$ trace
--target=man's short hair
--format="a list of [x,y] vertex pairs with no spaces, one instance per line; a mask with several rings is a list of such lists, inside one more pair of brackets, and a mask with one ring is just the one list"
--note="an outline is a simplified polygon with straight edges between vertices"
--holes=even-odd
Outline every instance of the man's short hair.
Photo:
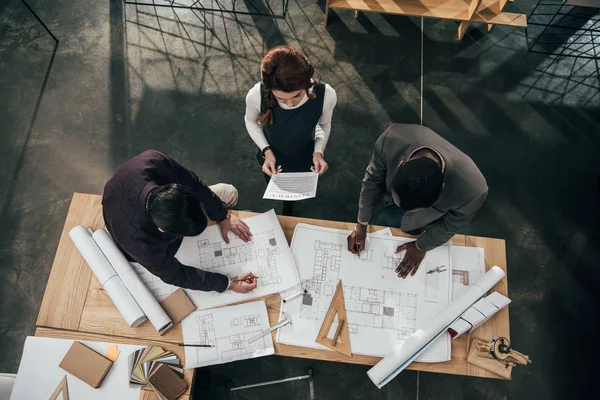
[[439,165],[432,159],[425,157],[420,157],[408,161],[400,166],[397,171],[392,182],[392,189],[400,199],[400,207],[406,210],[410,210],[430,207],[438,198],[441,192],[443,185],[443,174]]
[[196,236],[203,232],[207,226],[207,219],[202,208],[202,204],[198,195],[188,187],[178,184],[167,184],[154,189],[149,193],[147,203],[147,213],[154,224],[166,232],[173,234],[185,236]]

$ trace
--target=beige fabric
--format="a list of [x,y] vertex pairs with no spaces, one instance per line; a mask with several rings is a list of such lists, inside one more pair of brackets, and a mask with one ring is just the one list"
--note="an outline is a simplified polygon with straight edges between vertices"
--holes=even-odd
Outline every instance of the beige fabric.
[[223,183],[219,183],[208,187],[226,204],[227,208],[230,208],[236,206],[238,202],[238,190],[232,185]]

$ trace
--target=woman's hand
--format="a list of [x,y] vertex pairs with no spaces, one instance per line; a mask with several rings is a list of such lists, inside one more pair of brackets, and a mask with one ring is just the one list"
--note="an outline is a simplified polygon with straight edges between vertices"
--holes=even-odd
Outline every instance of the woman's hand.
[[267,150],[264,154],[264,160],[262,168],[262,171],[269,176],[271,176],[278,173],[282,171],[281,166],[276,166],[276,158],[272,150]]
[[324,160],[323,155],[321,152],[315,152],[313,155],[313,162],[314,166],[310,168],[312,169],[310,170],[321,175],[326,172],[327,168],[328,170],[328,165],[326,161]]

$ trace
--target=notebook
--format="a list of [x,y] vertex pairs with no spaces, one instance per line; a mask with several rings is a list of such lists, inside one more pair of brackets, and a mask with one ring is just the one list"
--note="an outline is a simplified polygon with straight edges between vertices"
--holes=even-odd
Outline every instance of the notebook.
[[174,326],[185,318],[185,317],[197,309],[191,301],[185,291],[181,288],[179,288],[165,299],[161,301],[161,305],[171,320]]
[[87,347],[80,342],[74,341],[70,348],[60,363],[59,367],[88,384],[94,388],[98,388],[101,384],[111,367],[113,362],[105,357]]

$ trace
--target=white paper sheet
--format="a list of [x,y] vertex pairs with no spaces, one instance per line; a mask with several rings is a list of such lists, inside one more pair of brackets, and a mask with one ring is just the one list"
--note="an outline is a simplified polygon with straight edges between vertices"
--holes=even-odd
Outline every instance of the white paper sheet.
[[161,301],[178,289],[178,287],[174,285],[168,284],[164,282],[158,277],[150,272],[144,267],[138,263],[132,262],[131,265],[137,273],[141,280],[148,288],[155,298]]
[[70,229],[69,235],[75,245],[80,252],[87,263],[127,323],[131,327],[135,327],[147,320],[146,316],[131,294],[127,289],[113,268],[92,237],[90,232],[84,226],[80,225]]
[[478,281],[485,273],[485,265],[484,248],[453,246],[451,251],[452,259],[452,300],[456,299],[467,290],[470,285]]
[[[428,252],[415,276],[404,279],[399,279],[394,271],[403,257],[403,253],[395,254],[396,247],[413,239],[372,235],[367,236],[366,248],[359,257],[347,251],[347,241],[348,231],[298,224],[292,241],[292,251],[302,282],[302,287],[309,293],[282,304],[282,310],[292,317],[293,325],[279,329],[278,342],[307,347],[326,349],[315,342],[323,317],[329,306],[338,280],[342,278],[352,353],[385,356],[449,304],[451,280],[450,269],[450,243]],[[430,362],[450,360],[450,335],[443,335],[424,357]],[[425,294],[426,271],[444,265],[448,270],[428,278],[437,284],[435,294],[429,293],[427,300]]]
[[249,344],[248,340],[269,327],[268,314],[264,300],[225,307],[202,311],[195,311],[183,320],[182,325],[184,344],[204,344],[214,346],[209,348],[185,347],[185,368],[193,368],[230,362],[238,360],[260,357],[274,354],[274,348],[271,333]]
[[[101,400],[111,399],[128,400],[138,400],[140,396],[140,387],[129,388],[129,378],[128,355],[144,346],[117,344],[121,352],[118,358],[114,363],[99,388],[95,389],[62,369],[58,366],[73,343],[73,340],[36,337],[27,337],[15,383],[10,400],[47,400],[66,374],[70,399]],[[106,348],[114,344],[109,343],[82,341],[82,343],[101,354],[106,354]]]
[[281,172],[272,176],[265,192],[263,198],[268,199],[290,201],[297,201],[316,197],[317,186],[319,174],[312,172],[290,173]]
[[117,247],[108,233],[103,230],[98,230],[93,233],[92,237],[100,249],[121,279],[127,289],[158,332],[161,333],[167,330],[172,326],[172,322],[169,317],[155,297],[145,285],[123,254]]
[[450,304],[445,310],[429,320],[405,341],[399,345],[387,356],[367,372],[368,376],[378,388],[382,387],[403,371],[406,367],[435,342],[437,338],[447,334],[448,327],[466,310],[480,298],[499,281],[505,276],[504,271],[495,265],[476,283],[471,285],[464,293]]
[[224,243],[219,225],[209,226],[200,236],[184,238],[176,257],[181,263],[208,271],[220,273],[231,277],[248,272],[252,272],[259,277],[256,289],[246,294],[239,294],[228,290],[223,293],[186,290],[190,298],[198,309],[206,309],[280,292],[299,284],[299,278],[290,249],[275,212],[271,211],[244,219],[253,234],[252,241],[247,244],[233,234],[229,234],[230,244]]
[[385,228],[375,232],[371,233],[372,236],[378,236],[389,237],[393,236],[391,229],[392,228],[387,227]]

